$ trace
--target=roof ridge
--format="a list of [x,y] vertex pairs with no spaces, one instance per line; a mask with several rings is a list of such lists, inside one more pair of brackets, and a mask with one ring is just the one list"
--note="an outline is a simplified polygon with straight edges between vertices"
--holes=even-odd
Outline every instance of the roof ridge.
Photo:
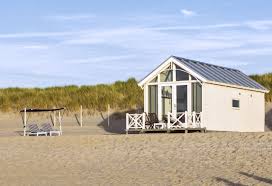
[[182,57],[175,56],[171,56],[180,60],[192,61],[190,62],[198,63],[206,65],[215,67],[219,68],[228,69],[226,70],[231,70],[239,72],[242,72],[240,70],[228,67],[217,65],[216,65],[209,63],[198,61]]

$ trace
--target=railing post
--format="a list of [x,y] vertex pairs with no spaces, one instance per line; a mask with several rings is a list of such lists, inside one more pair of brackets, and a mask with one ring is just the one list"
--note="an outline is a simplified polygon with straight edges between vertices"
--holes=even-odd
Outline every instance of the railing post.
[[145,113],[142,113],[142,120],[143,124],[142,125],[142,129],[145,129]]
[[200,120],[199,125],[200,129],[202,126],[202,112],[200,112],[199,117],[200,117],[199,120]]
[[130,114],[126,113],[126,131],[130,130],[129,129],[129,115]]
[[170,129],[170,112],[168,112],[167,116],[168,114],[167,121],[167,129]]
[[195,110],[192,114],[193,120],[192,121],[193,127],[196,127],[196,113]]
[[189,112],[185,111],[185,128],[188,128],[188,113]]

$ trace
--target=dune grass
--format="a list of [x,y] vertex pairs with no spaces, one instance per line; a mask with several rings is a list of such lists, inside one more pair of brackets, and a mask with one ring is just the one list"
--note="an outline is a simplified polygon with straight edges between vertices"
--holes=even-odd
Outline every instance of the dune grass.
[[[107,110],[107,105],[110,104],[112,110],[117,110],[143,108],[143,90],[137,85],[137,81],[133,78],[131,78],[126,81],[118,81],[112,84],[101,84],[93,86],[69,86],[61,87],[39,88],[10,88],[0,89],[0,111],[5,112],[16,112],[24,108],[43,108],[64,107],[71,112],[78,111],[81,105],[91,113],[98,112],[102,112]],[[252,78],[267,88],[272,90],[272,73],[268,74],[260,75],[252,75],[251,78]],[[272,102],[272,94],[271,92],[266,95],[266,102]]]
[[[272,73],[266,73],[268,74],[258,75],[251,75],[250,77],[265,87],[270,90],[272,90]],[[266,95],[266,102],[272,102],[272,93],[271,91],[267,94]]]
[[93,86],[73,86],[57,87],[43,88],[45,89],[37,88],[12,88],[0,89],[0,111],[5,112],[15,112],[20,110],[24,108],[43,108],[64,107],[71,111],[75,111],[79,109],[81,104],[85,108],[91,112],[99,111],[99,112],[107,110],[107,105],[110,104],[111,108],[116,110],[129,109],[133,109],[137,108],[142,107],[143,103],[143,90],[137,85],[137,81],[133,78],[126,81],[118,81],[113,84],[108,85],[104,84],[101,84]]

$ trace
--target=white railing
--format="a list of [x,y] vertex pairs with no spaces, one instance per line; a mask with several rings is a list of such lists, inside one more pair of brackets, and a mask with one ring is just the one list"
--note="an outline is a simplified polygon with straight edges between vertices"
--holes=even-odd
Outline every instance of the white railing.
[[185,128],[187,128],[187,112],[183,112],[185,113],[180,113],[177,117],[177,115],[172,113],[168,113],[168,117],[167,126],[168,129]]
[[131,129],[145,129],[145,113],[141,114],[128,114],[127,112],[126,117],[126,131],[130,130]]
[[168,118],[167,127],[168,129],[185,128],[201,128],[202,120],[202,115],[201,111],[200,113],[193,112],[189,112],[185,111],[187,112],[178,113],[177,115],[172,113],[168,113]]
[[192,112],[190,113],[188,113],[188,127],[191,128],[201,128],[201,123],[202,115],[201,111],[200,113]]

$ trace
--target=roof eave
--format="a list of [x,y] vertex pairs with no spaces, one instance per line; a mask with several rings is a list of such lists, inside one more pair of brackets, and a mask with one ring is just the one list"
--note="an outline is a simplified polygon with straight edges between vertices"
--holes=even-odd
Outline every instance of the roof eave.
[[173,62],[178,65],[185,70],[195,77],[197,77],[200,81],[205,82],[207,81],[206,78],[205,78],[194,71],[189,67],[185,65],[182,61],[173,56],[170,56],[169,58],[162,63],[144,78],[140,81],[138,83],[138,87],[139,85],[142,89],[146,83],[150,80],[164,68],[168,63]]
[[161,71],[160,70],[168,61],[169,60],[173,57],[171,56],[168,58],[159,65],[152,71],[141,80],[138,82],[138,86],[142,87],[142,89],[147,81],[148,83],[148,80],[152,78],[152,77],[159,72],[157,71]]
[[211,84],[223,86],[230,87],[234,88],[247,90],[252,91],[265,93],[269,93],[271,91],[267,89],[258,89],[247,87],[236,85],[223,83],[211,81],[206,81],[206,83]]

